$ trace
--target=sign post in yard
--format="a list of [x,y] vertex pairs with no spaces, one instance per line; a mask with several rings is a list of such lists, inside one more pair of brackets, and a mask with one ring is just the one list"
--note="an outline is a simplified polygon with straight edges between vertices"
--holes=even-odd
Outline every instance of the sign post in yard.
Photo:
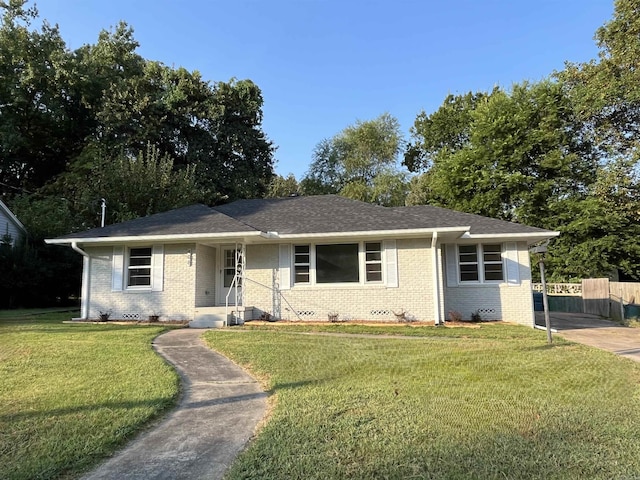
[[552,344],[552,337],[549,311],[547,291],[545,273],[544,257],[547,250],[546,244],[532,248],[530,252],[540,254],[539,265],[541,278],[543,299],[543,305],[545,321],[545,325],[547,333],[547,340],[549,344]]

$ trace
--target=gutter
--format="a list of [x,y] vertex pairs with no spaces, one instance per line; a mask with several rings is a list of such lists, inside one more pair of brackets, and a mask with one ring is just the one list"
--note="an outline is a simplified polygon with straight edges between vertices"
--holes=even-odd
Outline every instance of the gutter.
[[90,270],[91,266],[90,255],[85,251],[79,248],[76,241],[71,241],[71,248],[83,256],[83,268],[82,273],[81,296],[81,320],[87,320],[89,315],[89,292]]
[[90,257],[90,255],[85,251],[79,248],[76,241],[72,241],[71,244],[71,248],[85,257]]
[[461,235],[469,231],[470,226],[464,226],[460,227],[424,228],[360,231],[327,232],[313,233],[287,234],[281,234],[272,231],[266,232],[261,232],[261,236],[266,239],[279,239],[283,240],[292,239],[333,238],[358,237],[373,237],[406,236],[427,236],[431,237],[434,233],[452,233]]

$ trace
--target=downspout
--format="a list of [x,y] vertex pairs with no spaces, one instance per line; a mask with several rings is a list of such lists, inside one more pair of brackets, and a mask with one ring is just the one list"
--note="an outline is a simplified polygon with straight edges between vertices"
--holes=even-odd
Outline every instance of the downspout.
[[440,296],[440,285],[441,277],[438,265],[439,248],[438,243],[438,233],[434,231],[432,238],[432,242],[431,246],[432,252],[433,290],[434,322],[435,325],[439,325],[442,323],[441,319]]
[[82,275],[81,298],[81,319],[87,320],[89,314],[88,310],[90,269],[91,264],[90,259],[90,255],[85,251],[79,248],[76,241],[71,241],[71,248],[83,256],[83,270]]

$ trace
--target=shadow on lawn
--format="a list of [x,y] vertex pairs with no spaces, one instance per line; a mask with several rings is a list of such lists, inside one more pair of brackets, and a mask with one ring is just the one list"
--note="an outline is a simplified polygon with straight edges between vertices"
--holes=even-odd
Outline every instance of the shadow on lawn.
[[57,408],[41,411],[31,411],[19,412],[12,414],[6,414],[0,415],[0,422],[16,422],[40,417],[44,418],[71,415],[87,412],[94,412],[102,409],[113,410],[123,409],[125,410],[137,408],[152,408],[157,409],[159,405],[163,409],[174,405],[174,400],[165,398],[157,398],[143,401],[106,402],[101,404],[72,406],[61,408]]

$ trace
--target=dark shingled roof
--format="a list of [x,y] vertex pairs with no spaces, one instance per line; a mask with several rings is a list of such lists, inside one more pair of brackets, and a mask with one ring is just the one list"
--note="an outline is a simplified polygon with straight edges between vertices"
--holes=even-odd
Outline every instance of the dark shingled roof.
[[124,222],[90,230],[67,235],[59,238],[63,239],[68,238],[78,239],[123,236],[166,235],[197,234],[220,233],[250,232],[255,230],[248,226],[204,205],[198,204]]
[[304,196],[270,199],[241,200],[214,208],[221,212],[261,231],[273,231],[282,234],[308,234],[318,233],[372,231],[421,228],[428,228],[436,225],[426,225],[418,218],[412,215],[405,215],[388,208],[332,195]]
[[420,206],[387,208],[333,195],[241,200],[229,204],[211,208],[201,205],[194,205],[121,223],[64,236],[58,239],[80,239],[131,236],[204,234],[262,232],[276,232],[280,234],[310,234],[441,228],[450,227],[471,227],[470,234],[485,234],[550,233],[545,230],[476,215],[458,212],[442,208],[424,205]]
[[398,207],[391,208],[394,211],[400,213],[408,213],[417,217],[426,225],[440,227],[471,226],[470,233],[475,235],[482,234],[502,234],[525,233],[544,233],[549,231],[543,229],[468,213],[465,213],[434,206],[426,205],[416,205],[418,206]]

